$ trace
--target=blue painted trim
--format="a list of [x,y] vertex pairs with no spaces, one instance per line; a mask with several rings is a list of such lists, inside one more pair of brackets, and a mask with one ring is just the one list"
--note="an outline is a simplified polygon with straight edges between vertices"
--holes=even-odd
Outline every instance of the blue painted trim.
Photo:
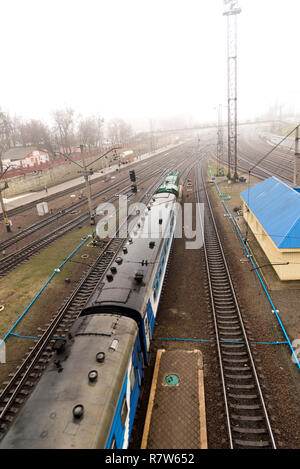
[[150,338],[151,339],[153,334],[155,323],[155,319],[151,303],[150,299],[148,299],[147,306],[146,310],[148,318],[150,333],[151,331]]
[[[40,337],[29,336],[21,335],[14,333],[9,334],[18,338],[22,338],[35,339],[40,339]],[[65,340],[64,338],[60,337],[54,337],[51,339],[56,340]]]
[[124,397],[126,394],[127,389],[128,373],[128,369],[126,374],[121,391],[118,403],[116,409],[113,421],[109,435],[107,440],[106,449],[110,448],[113,437],[115,438],[116,444],[116,449],[122,449],[124,441],[125,427],[126,426],[122,427],[121,418],[120,412]]
[[[140,389],[139,378],[141,383],[144,375],[142,365],[142,352],[139,337],[138,335],[136,340],[132,355],[132,365],[134,368],[135,378],[135,382],[134,387],[130,395],[130,406],[129,429],[129,437],[130,437],[133,425],[134,419],[139,398],[140,393]],[[136,354],[138,354],[139,359],[137,363]],[[131,390],[131,384],[130,387]]]
[[276,316],[280,326],[289,346],[293,356],[294,356],[297,365],[300,370],[300,364],[297,355],[296,355],[284,326],[278,314],[277,310],[265,285],[254,261],[251,254],[248,249],[244,241],[238,226],[235,221],[224,200],[221,201],[229,217],[232,222],[237,233],[250,260],[254,268],[254,270],[259,279],[265,293],[274,313]]
[[145,329],[144,318],[141,322],[142,328],[142,334],[144,346],[144,356],[145,364],[147,365],[149,361],[149,358],[147,348],[147,342],[146,338]]
[[[156,340],[175,341],[183,341],[202,342],[214,342],[214,340],[204,339],[195,339],[175,338],[159,338]],[[267,342],[261,342],[253,341],[252,343],[256,344],[271,345],[277,345],[286,344],[289,342],[285,341]],[[237,343],[242,344],[246,342],[241,341],[236,341],[222,340],[219,342],[226,343]]]

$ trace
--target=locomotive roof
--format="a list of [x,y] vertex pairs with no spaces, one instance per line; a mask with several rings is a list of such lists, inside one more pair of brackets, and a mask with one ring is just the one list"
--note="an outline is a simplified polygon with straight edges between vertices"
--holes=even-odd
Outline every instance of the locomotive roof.
[[[102,314],[104,315],[91,315],[80,318],[76,321],[71,330],[73,338],[67,342],[65,351],[56,355],[43,374],[39,383],[19,414],[14,424],[1,443],[0,448],[56,448],[105,448],[106,442],[112,422],[115,409],[120,396],[120,392],[137,333],[137,325],[131,318]],[[81,419],[73,418],[73,408],[80,404],[84,406],[84,413]],[[94,382],[89,382],[88,375],[91,370],[96,370],[99,378]],[[100,352],[105,352],[105,358],[103,363],[96,361],[96,355]],[[54,362],[59,359],[62,367],[61,372]],[[112,347],[116,344],[115,340],[119,341],[114,351]]]
[[[114,305],[118,307],[126,308],[143,313],[146,299],[147,299],[146,290],[150,287],[149,283],[153,270],[157,268],[158,257],[164,237],[168,232],[171,211],[174,209],[175,195],[168,193],[160,193],[153,196],[150,206],[151,210],[147,210],[138,217],[131,233],[131,238],[125,243],[126,253],[121,250],[112,266],[116,268],[116,273],[111,274],[113,280],[109,281],[106,276],[103,281],[98,284],[86,305],[85,310],[96,307],[99,309],[102,306]],[[135,278],[136,275],[142,276],[140,284]],[[151,225],[151,234],[149,237],[149,225]],[[117,263],[118,258],[122,260],[122,264]],[[162,220],[161,225],[158,220]],[[110,269],[107,273],[111,273]]]
[[157,189],[157,193],[162,193],[167,192],[175,194],[178,198],[179,190],[179,173],[177,170],[170,172],[167,176],[163,184]]

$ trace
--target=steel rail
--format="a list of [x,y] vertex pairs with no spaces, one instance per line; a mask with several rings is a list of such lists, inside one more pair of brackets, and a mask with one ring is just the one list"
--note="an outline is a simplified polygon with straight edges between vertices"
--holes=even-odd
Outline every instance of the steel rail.
[[[270,446],[275,449],[276,445],[255,365],[237,298],[223,248],[214,217],[203,174],[203,170],[201,166],[201,179],[206,201],[206,213],[209,218],[209,225],[202,220],[203,226],[204,249],[205,259],[216,338],[225,407],[230,448],[241,447],[259,447]],[[234,403],[251,399],[246,395],[234,394],[230,395],[228,388],[242,389],[243,385],[238,384],[242,379],[243,383],[246,379],[250,384],[254,380],[258,396],[257,400],[260,404],[260,408],[256,405],[242,405]],[[259,441],[252,439],[264,433],[264,428],[252,428],[250,421],[261,418],[250,413],[255,410],[262,411],[266,426],[266,430],[269,437],[268,441]],[[240,413],[241,422],[247,422],[248,427],[239,427],[232,424],[232,414],[229,407],[237,408]],[[243,352],[226,352],[225,346],[234,348],[233,344],[242,348]],[[196,180],[196,190],[198,201],[200,203],[199,176],[198,170]],[[209,242],[214,251],[209,250],[207,231],[208,226],[212,228],[209,234]],[[233,335],[230,341],[222,340],[223,334]],[[242,375],[243,371],[238,367],[238,363],[243,363],[244,371],[251,374]],[[233,432],[240,431],[241,439],[233,438]],[[225,371],[224,362],[232,365],[226,367],[232,375]],[[245,355],[244,346],[246,350],[246,358],[236,359]],[[244,415],[242,411],[249,411],[249,415]],[[241,335],[242,341],[234,338]],[[256,394],[250,398],[256,401]],[[222,277],[223,287],[219,284]],[[223,303],[219,303],[221,295]],[[229,327],[230,323],[235,325]]]
[[[26,237],[56,221],[60,218],[65,216],[76,210],[87,203],[87,198],[85,197],[84,199],[77,202],[61,212],[55,214],[50,216],[43,220],[37,222],[33,224],[21,231],[5,240],[0,243],[0,250],[3,250],[18,242]],[[112,184],[107,188],[102,189],[96,193],[92,194],[92,200],[107,193],[117,188],[122,184],[128,181],[128,176],[118,181],[117,181]],[[140,169],[136,169],[136,175],[139,176],[148,170],[148,167]],[[168,160],[164,154],[160,161],[160,163]],[[62,196],[69,192],[75,192],[74,191],[73,187],[71,191],[68,188],[65,193],[60,196]],[[100,177],[95,180],[90,181],[92,182],[99,182]],[[131,186],[127,186],[128,188]]]
[[[30,243],[16,251],[4,257],[0,261],[0,278],[4,277],[9,272],[14,268],[18,266],[25,261],[59,238],[89,219],[89,214],[87,213],[78,216],[60,226],[61,227],[56,228],[49,233],[44,234],[42,237]],[[161,172],[161,168],[153,171],[140,182],[143,183],[157,174]],[[122,189],[121,193],[125,194],[131,192],[131,184]],[[117,200],[117,196],[112,196],[107,202],[111,203]]]

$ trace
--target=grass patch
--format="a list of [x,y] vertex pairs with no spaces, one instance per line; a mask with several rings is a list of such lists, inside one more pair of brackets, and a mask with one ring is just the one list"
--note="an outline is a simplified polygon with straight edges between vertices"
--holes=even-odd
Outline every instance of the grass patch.
[[[6,276],[0,280],[0,304],[4,304],[5,308],[0,314],[0,338],[4,335],[33,299],[54,271],[82,241],[82,238],[91,232],[91,227],[83,227],[85,228],[69,233],[61,239],[56,241],[48,248],[44,250],[22,265],[12,271]],[[65,279],[69,277],[74,278],[78,276],[82,271],[84,267],[82,263],[89,263],[89,257],[86,261],[80,257],[84,253],[91,254],[92,249],[84,245],[80,249],[71,260],[78,262],[67,262],[63,267],[53,278],[37,301],[39,310],[50,309],[52,304],[57,303],[57,299],[62,300],[59,296],[61,292],[57,287],[62,286],[65,291],[66,286]],[[36,303],[32,308],[37,310]]]
[[[0,314],[0,339],[4,336],[27,307],[57,267],[61,264],[92,230],[91,226],[87,226],[68,234],[16,269],[0,280],[0,303],[6,307]],[[99,253],[99,248],[88,247],[89,241],[87,241],[62,268],[60,272],[56,274],[26,314],[17,325],[13,332],[17,334],[34,337],[40,334],[42,329],[49,323],[62,304],[65,298],[69,296],[78,282]],[[0,364],[0,382],[5,380],[24,356],[30,346],[34,344],[34,340],[23,338],[18,338],[10,335],[6,342],[6,364]],[[88,258],[84,259],[80,256],[88,254]],[[70,279],[69,283],[64,282],[66,278]]]

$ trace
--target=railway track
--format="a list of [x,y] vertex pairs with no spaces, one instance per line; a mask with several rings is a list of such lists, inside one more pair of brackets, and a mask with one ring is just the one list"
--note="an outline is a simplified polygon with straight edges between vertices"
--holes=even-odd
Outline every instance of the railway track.
[[198,169],[196,180],[196,191],[198,202],[205,204],[204,223],[204,251],[212,313],[214,326],[225,407],[229,444],[231,449],[244,448],[248,449],[263,448],[275,449],[276,445],[256,369],[239,305],[214,217],[201,167],[201,177]]
[[[289,184],[292,182],[292,177],[286,177],[276,171],[271,171],[261,166],[257,166],[254,170],[251,171],[251,175],[255,176],[258,179],[264,180],[272,176],[276,176],[284,180]],[[255,163],[251,158],[247,157],[248,158],[239,156],[237,168],[242,174],[248,176],[249,170]],[[219,161],[226,167],[228,163],[224,158]],[[215,161],[217,161],[217,156],[211,152],[210,154]],[[244,162],[247,166],[242,166],[240,162]]]
[[[276,149],[252,170],[251,174],[258,178],[263,180],[272,176],[277,176],[288,184],[293,183],[293,156],[285,150],[281,151],[281,150]],[[258,142],[254,148],[247,142],[245,142],[242,138],[239,144],[238,159],[238,170],[244,174],[249,173],[249,169],[258,163],[262,157],[272,150],[272,146]],[[221,162],[226,168],[228,163],[225,158]],[[212,157],[217,160],[216,154],[211,152]]]
[[[89,213],[84,213],[75,217],[61,226],[42,236],[37,240],[33,241],[16,251],[4,257],[0,261],[0,278],[4,277],[10,271],[26,261],[34,255],[41,251],[44,248],[48,246],[53,242],[79,226],[89,220]],[[159,168],[146,176],[140,183],[140,185],[157,174],[161,174],[161,169]],[[126,194],[131,193],[131,184],[120,191],[120,194]],[[112,203],[118,199],[118,195],[113,195],[110,199],[106,201]]]
[[[81,189],[85,189],[86,185],[85,183],[81,183],[64,190],[60,192],[42,197],[38,200],[36,200],[15,208],[13,208],[7,211],[8,216],[11,217],[18,214],[36,207],[36,204],[40,202],[49,202],[56,199]],[[99,176],[99,178],[92,179],[90,181],[91,185],[104,181],[104,176]],[[0,213],[0,221],[3,220],[3,215],[4,214]]]
[[[109,267],[117,255],[122,246],[126,242],[126,238],[113,237],[89,269],[85,272],[81,281],[68,299],[67,299],[40,338],[36,341],[35,345],[28,354],[10,381],[3,383],[4,388],[0,390],[0,440],[2,439],[24,402],[29,396],[53,354],[63,346],[63,341],[73,323],[79,315],[93,291],[100,282]],[[160,170],[160,175],[143,196],[141,197],[140,202],[147,204],[156,188],[162,181],[171,168],[165,168],[165,171]],[[186,178],[196,161],[192,161],[182,173],[182,177]],[[55,363],[59,370],[62,365],[59,361],[59,356]]]
[[[56,199],[66,195],[70,193],[73,193],[78,190],[87,188],[85,182],[83,182],[57,193],[48,195],[40,198],[40,199],[23,205],[15,208],[13,208],[7,211],[8,216],[11,217],[18,214],[36,207],[37,202],[49,202]],[[90,180],[91,185],[98,183],[105,180],[105,173],[96,178]],[[165,154],[173,150],[173,148],[169,149],[166,149],[154,157],[156,160],[156,156],[161,158],[165,156]],[[120,173],[126,171],[127,167],[128,166],[122,167],[117,171]],[[139,163],[140,162],[130,165],[130,169],[134,169],[134,171]],[[0,221],[3,220],[3,215],[1,211],[0,216]]]
[[[87,203],[87,198],[85,197],[84,199],[72,204],[72,206],[66,209],[62,210],[55,214],[51,215],[44,219],[35,223],[21,231],[11,236],[7,239],[1,242],[0,243],[0,251],[3,251],[8,248],[17,243],[23,239],[44,228],[59,220],[59,219],[75,212]],[[91,198],[93,200],[110,192],[115,189],[119,189],[121,184],[128,182],[128,174],[126,177],[112,184],[107,188],[101,190],[94,193]],[[148,170],[148,168],[144,168],[136,171],[136,176],[138,177]],[[166,155],[162,155],[164,156],[160,159],[160,163],[163,163],[166,159]],[[68,188],[64,194],[71,192]],[[129,190],[131,186],[129,185],[125,188]],[[95,182],[99,182],[98,178]],[[26,204],[25,206],[24,206],[26,211]],[[72,190],[74,193],[74,188]]]
[[[48,226],[57,221],[61,218],[71,214],[77,211],[83,206],[87,204],[87,198],[85,197],[84,199],[72,204],[72,206],[46,218],[46,219],[39,221],[29,226],[23,230],[17,233],[4,241],[0,242],[0,252],[12,246],[28,236]],[[102,196],[115,189],[119,189],[120,185],[125,182],[128,182],[128,176],[120,181],[118,181],[113,184],[111,184],[109,188],[103,189],[91,195],[92,201],[98,197]],[[147,170],[147,167],[139,171],[136,171],[136,175],[139,176]],[[129,190],[131,186],[129,185],[123,189]]]

